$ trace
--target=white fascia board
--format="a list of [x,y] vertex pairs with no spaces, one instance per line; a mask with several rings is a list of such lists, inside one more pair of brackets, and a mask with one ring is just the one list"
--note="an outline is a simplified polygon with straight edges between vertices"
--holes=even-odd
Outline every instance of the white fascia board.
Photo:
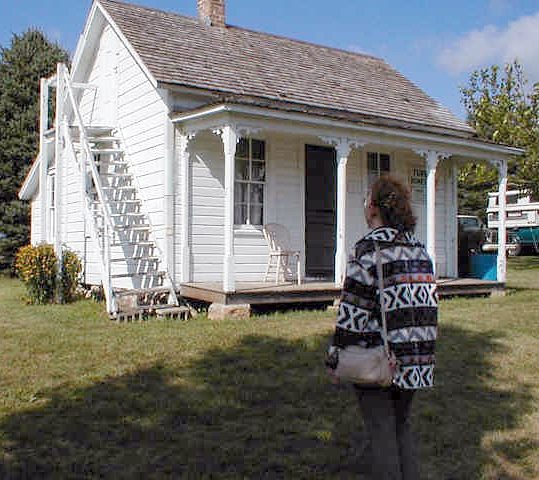
[[19,199],[24,200],[31,200],[33,197],[37,189],[39,181],[38,180],[39,167],[41,162],[41,155],[38,155],[34,162],[23,183],[19,191],[18,195]]
[[453,147],[455,151],[447,153],[462,155],[470,154],[473,152],[464,152],[465,148],[477,151],[477,157],[483,158],[487,153],[497,158],[522,154],[523,150],[518,148],[500,145],[485,143],[478,140],[469,140],[457,137],[412,131],[407,131],[386,127],[381,127],[366,125],[360,125],[350,122],[335,120],[310,114],[294,113],[264,108],[233,104],[223,104],[195,111],[187,112],[176,115],[172,118],[172,122],[179,123],[198,121],[223,113],[234,113],[273,119],[291,121],[327,128],[352,130],[359,135],[364,134],[382,135],[388,137],[398,138],[410,143],[410,148],[418,148],[430,144],[439,145],[441,144],[447,148]]
[[231,110],[229,105],[221,105],[210,108],[187,112],[175,115],[171,118],[172,122],[177,123],[187,122],[197,120],[203,119],[213,115],[225,112],[230,112]]
[[73,58],[72,64],[72,68],[73,76],[78,69],[84,51],[87,45],[88,41],[89,33],[92,25],[94,24],[97,6],[95,0],[92,5],[85,24],[83,31],[80,35],[77,44]]
[[92,6],[82,34],[79,39],[72,64],[72,79],[78,79],[79,69],[84,66],[80,63],[84,61],[84,53],[89,47],[93,54],[96,47],[88,44],[92,42],[91,36],[92,29],[99,28],[97,13],[99,12],[105,20],[111,27],[122,43],[133,57],[152,85],[157,88],[158,83],[146,66],[138,54],[127,39],[123,34],[118,26],[98,0],[95,0]]

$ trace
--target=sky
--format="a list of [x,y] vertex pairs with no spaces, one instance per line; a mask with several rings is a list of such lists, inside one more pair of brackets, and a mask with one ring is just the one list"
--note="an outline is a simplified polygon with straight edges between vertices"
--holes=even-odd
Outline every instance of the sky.
[[[473,70],[518,59],[522,65],[530,83],[539,82],[539,0],[335,0],[331,2],[319,0],[227,0],[226,7],[227,23],[232,25],[371,55],[382,58],[459,117],[464,118],[465,114],[460,101],[459,87],[464,86]],[[38,28],[73,54],[92,0],[0,0],[0,46],[9,47],[13,33],[21,33],[30,27]],[[129,0],[133,3],[190,16],[196,16],[196,0]]]

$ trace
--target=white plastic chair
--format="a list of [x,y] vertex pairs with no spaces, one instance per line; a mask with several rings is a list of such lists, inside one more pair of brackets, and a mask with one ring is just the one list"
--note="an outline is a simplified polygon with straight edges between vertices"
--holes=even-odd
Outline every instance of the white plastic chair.
[[263,233],[269,247],[269,254],[267,267],[264,281],[266,282],[272,268],[275,268],[275,284],[278,284],[282,273],[284,279],[286,271],[289,269],[288,264],[291,257],[296,257],[296,272],[297,284],[301,286],[301,274],[300,251],[291,249],[290,244],[290,234],[287,228],[281,224],[273,223],[269,223],[263,226]]

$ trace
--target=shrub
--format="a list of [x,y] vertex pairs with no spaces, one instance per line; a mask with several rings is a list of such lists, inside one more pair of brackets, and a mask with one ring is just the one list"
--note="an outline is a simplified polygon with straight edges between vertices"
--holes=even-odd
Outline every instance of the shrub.
[[78,288],[80,275],[82,271],[82,264],[76,253],[72,252],[71,250],[65,249],[63,252],[61,282],[61,298],[64,303],[68,303],[74,301],[78,296],[77,292]]
[[43,304],[53,302],[55,298],[58,266],[56,256],[52,245],[44,244],[36,246],[29,245],[21,247],[16,254],[15,263],[15,269],[19,277],[23,282],[27,289],[29,300],[32,303]]
[[19,277],[26,286],[30,303],[43,304],[54,302],[59,297],[64,302],[70,302],[76,299],[78,282],[82,267],[80,260],[75,253],[69,250],[64,250],[62,258],[63,266],[58,286],[58,262],[52,245],[46,244],[42,244],[35,246],[29,245],[20,248],[16,254],[15,269]]

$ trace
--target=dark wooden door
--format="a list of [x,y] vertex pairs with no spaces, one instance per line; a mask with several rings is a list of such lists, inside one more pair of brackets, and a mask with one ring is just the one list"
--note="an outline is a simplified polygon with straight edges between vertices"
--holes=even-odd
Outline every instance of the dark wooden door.
[[306,223],[306,275],[313,277],[333,278],[334,270],[336,223],[336,154],[333,148],[306,145],[306,183],[305,201]]

